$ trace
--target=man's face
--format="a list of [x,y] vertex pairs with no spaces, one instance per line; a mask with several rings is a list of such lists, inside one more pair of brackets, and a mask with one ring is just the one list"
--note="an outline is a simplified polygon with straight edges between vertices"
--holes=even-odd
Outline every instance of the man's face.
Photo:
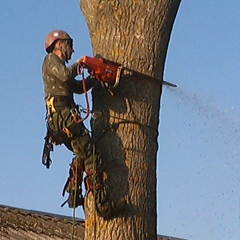
[[73,44],[73,40],[72,39],[68,39],[67,41],[66,39],[66,56],[67,60],[70,60],[72,56],[73,51],[74,53]]
[[73,41],[72,39],[68,39],[66,40],[61,40],[59,41],[60,47],[62,50],[66,59],[64,60],[66,61],[70,60],[72,56],[73,51],[74,53],[73,45]]

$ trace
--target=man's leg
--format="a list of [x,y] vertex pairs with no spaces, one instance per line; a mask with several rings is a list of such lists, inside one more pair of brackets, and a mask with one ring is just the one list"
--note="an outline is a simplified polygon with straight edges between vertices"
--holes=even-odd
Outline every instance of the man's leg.
[[72,162],[70,166],[69,172],[69,176],[63,190],[62,196],[63,194],[63,197],[66,191],[69,193],[69,196],[67,200],[62,206],[67,202],[68,202],[68,206],[71,208],[75,208],[81,205],[83,205],[84,201],[82,193],[82,189],[83,171],[83,162],[77,157],[75,157]]
[[108,198],[103,186],[103,179],[101,167],[101,158],[99,153],[95,152],[92,145],[90,135],[79,136],[77,139],[72,140],[72,147],[74,152],[77,156],[83,160],[84,164],[84,168],[86,175],[85,181],[86,191],[93,191],[96,208],[99,215],[103,217],[109,217],[113,211],[117,211],[123,208],[126,202],[124,198],[119,199],[115,201],[110,201]]

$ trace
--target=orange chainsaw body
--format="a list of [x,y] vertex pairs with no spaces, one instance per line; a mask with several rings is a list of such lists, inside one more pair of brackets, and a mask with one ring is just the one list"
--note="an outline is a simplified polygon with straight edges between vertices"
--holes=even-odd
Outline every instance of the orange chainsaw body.
[[112,83],[114,84],[117,78],[121,76],[118,75],[121,73],[121,65],[111,61],[107,60],[106,60],[103,58],[95,58],[87,56],[84,56],[82,59],[81,63],[83,67],[88,69],[88,71],[91,75],[95,76],[97,80],[106,83]]

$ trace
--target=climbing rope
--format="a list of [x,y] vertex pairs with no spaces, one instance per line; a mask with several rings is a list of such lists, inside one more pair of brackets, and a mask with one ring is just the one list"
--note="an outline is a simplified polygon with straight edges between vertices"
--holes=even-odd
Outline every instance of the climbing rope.
[[77,189],[78,185],[77,187],[78,173],[78,164],[77,160],[79,160],[75,158],[76,163],[77,162],[75,167],[76,175],[74,176],[76,176],[75,180],[76,178],[74,185],[74,199],[73,210],[73,214],[72,219],[73,219],[72,223],[72,227],[71,240],[74,240],[75,231],[76,221],[76,203],[77,193]]
[[77,70],[78,75],[82,74],[82,80],[83,90],[86,101],[87,108],[86,109],[86,114],[84,118],[78,118],[77,112],[74,116],[73,115],[75,122],[79,123],[84,121],[85,120],[89,117],[91,111],[90,110],[90,105],[88,96],[86,83],[86,79],[84,75],[84,68],[80,65],[78,65]]
[[93,144],[93,152],[92,150],[93,158],[93,170],[94,174],[93,179],[94,179],[93,184],[93,195],[94,199],[93,204],[94,213],[93,220],[93,224],[94,230],[93,228],[94,234],[94,240],[96,240],[96,213],[95,209],[96,199],[96,170],[97,172],[96,165],[96,160],[97,162],[96,153],[95,144]]
[[[83,91],[85,96],[87,108],[86,110],[86,114],[84,118],[77,118],[77,114],[74,114],[74,118],[75,122],[79,123],[82,122],[87,119],[90,114],[90,107],[87,90],[86,83],[86,79],[84,75],[84,70],[82,66],[80,65],[78,65],[77,70],[78,75],[82,74],[82,79]],[[76,222],[76,204],[77,192],[78,168],[78,164],[77,162],[75,167],[76,175],[76,180],[74,184],[74,197],[73,212],[72,219],[73,219],[72,223],[72,227],[71,240],[73,240],[74,239]],[[94,164],[93,162],[94,171],[95,173],[95,159],[96,161],[95,152],[95,147],[93,147],[93,156]],[[94,213],[94,240],[96,236],[96,228],[95,224],[96,220],[96,216]],[[94,184],[93,188],[94,196],[94,203],[95,201],[96,194],[95,185],[96,187],[95,179],[95,175],[94,178]]]

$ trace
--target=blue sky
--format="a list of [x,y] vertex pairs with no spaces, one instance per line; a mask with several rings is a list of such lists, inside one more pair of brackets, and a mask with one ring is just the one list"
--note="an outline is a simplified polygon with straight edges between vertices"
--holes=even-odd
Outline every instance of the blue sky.
[[[239,103],[240,49],[239,39],[240,5],[239,0],[219,1],[203,0],[199,1],[183,0],[176,19],[169,46],[164,75],[165,80],[179,85],[176,89],[164,87],[161,102],[161,115],[157,172],[158,183],[157,187],[158,233],[178,237],[195,240],[206,239],[240,239],[240,176],[239,151],[240,111]],[[67,176],[72,154],[63,147],[56,146],[52,156],[54,163],[49,171],[41,165],[41,158],[45,128],[45,112],[41,71],[42,61],[45,55],[44,42],[46,34],[53,29],[65,29],[75,39],[75,52],[72,62],[82,56],[92,54],[91,45],[88,30],[83,16],[79,8],[79,0],[38,1],[34,0],[16,1],[1,0],[0,7],[1,52],[0,65],[1,80],[0,95],[1,110],[0,121],[1,125],[0,154],[1,169],[0,180],[0,204],[72,216],[72,210],[65,207],[60,209],[60,204],[65,200],[60,195]],[[85,104],[83,96],[77,96],[76,101],[81,104]],[[84,218],[83,212],[79,209],[76,216]]]

